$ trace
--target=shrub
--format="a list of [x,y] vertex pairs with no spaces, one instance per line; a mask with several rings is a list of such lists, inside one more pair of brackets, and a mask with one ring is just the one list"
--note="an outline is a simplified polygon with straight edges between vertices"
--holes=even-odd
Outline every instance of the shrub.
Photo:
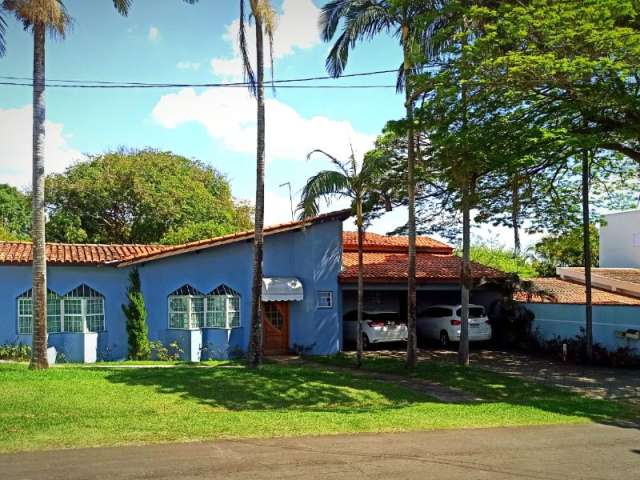
[[179,343],[176,341],[171,342],[167,347],[160,341],[155,341],[150,343],[150,349],[153,359],[159,361],[180,361],[183,357],[184,351],[181,347]]
[[147,313],[141,287],[138,269],[134,269],[130,274],[130,284],[128,292],[129,305],[122,305],[123,311],[127,318],[128,350],[128,356],[130,360],[148,360],[150,355],[150,344],[148,338]]
[[[539,348],[544,352],[550,354],[555,358],[562,360],[563,356],[563,344],[567,344],[567,361],[578,364],[588,364],[586,353],[586,341],[583,333],[582,333],[573,338],[563,338],[557,337],[554,339],[539,342]],[[611,367],[640,367],[640,357],[635,349],[628,347],[620,347],[613,351],[611,351],[598,343],[594,343],[592,349],[592,365]]]
[[10,344],[0,345],[0,360],[15,361],[24,362],[30,360],[32,350],[30,346],[22,343],[16,344]]

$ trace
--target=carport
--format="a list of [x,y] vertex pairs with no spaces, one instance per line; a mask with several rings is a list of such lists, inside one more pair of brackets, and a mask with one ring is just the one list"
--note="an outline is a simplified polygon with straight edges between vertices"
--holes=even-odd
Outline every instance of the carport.
[[[404,236],[391,237],[367,233],[365,237],[364,252],[365,311],[389,311],[398,312],[403,319],[407,317],[408,241]],[[459,304],[461,289],[460,276],[462,259],[455,255],[452,247],[429,237],[421,236],[417,238],[416,255],[417,305],[419,312],[429,306],[436,304]],[[343,236],[343,247],[342,270],[340,274],[340,282],[342,294],[342,310],[344,314],[357,309],[357,289],[358,267],[357,240],[355,232],[345,232]],[[491,282],[504,277],[504,273],[489,267],[473,262],[472,267],[475,288],[471,291],[471,302],[490,308],[493,303],[500,298],[499,292],[491,286]]]

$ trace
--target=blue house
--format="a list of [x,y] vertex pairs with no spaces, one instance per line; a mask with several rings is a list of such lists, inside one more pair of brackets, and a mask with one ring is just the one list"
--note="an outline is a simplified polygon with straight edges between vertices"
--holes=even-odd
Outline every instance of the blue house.
[[[121,306],[126,303],[130,271],[138,269],[147,310],[150,340],[169,344],[175,341],[181,346],[186,359],[196,361],[204,357],[226,358],[235,351],[245,351],[249,341],[253,244],[253,232],[244,232],[178,246],[134,245],[73,245],[51,244],[47,246],[48,270],[47,320],[50,344],[68,360],[84,362],[125,359],[127,355],[126,319]],[[276,354],[299,350],[312,354],[331,354],[340,351],[342,346],[340,278],[342,250],[342,222],[351,215],[349,211],[339,211],[296,222],[265,228],[263,299],[265,353]],[[31,273],[31,243],[1,242],[0,250],[0,344],[31,343],[32,324]]]
[[[253,248],[254,233],[249,231],[176,246],[144,245],[47,245],[48,275],[47,327],[49,344],[71,361],[86,362],[124,359],[127,355],[126,319],[121,306],[127,303],[130,272],[137,268],[148,314],[149,338],[166,346],[176,342],[184,352],[184,358],[193,361],[210,358],[223,358],[246,351],[249,341]],[[354,232],[342,232],[343,221],[351,215],[349,210],[325,214],[313,218],[266,228],[262,288],[265,354],[285,354],[293,351],[316,355],[334,354],[342,349],[342,315],[356,308],[357,262],[357,242]],[[366,233],[364,246],[365,307],[369,310],[395,311],[401,319],[407,315],[407,238]],[[0,241],[0,344],[31,343],[32,326],[31,261],[31,243]],[[452,247],[428,237],[417,237],[417,298],[419,310],[432,304],[458,303],[460,296],[460,258],[454,255]],[[497,297],[479,281],[471,296],[473,302],[490,305]],[[503,273],[475,263],[472,269],[477,280],[502,277]]]

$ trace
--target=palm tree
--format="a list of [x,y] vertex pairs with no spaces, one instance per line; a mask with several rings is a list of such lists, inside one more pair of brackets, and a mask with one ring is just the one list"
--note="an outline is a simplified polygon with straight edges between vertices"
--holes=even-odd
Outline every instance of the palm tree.
[[[45,98],[45,38],[47,32],[55,37],[64,38],[71,19],[62,0],[2,0],[1,10],[13,14],[24,27],[32,32],[34,40],[33,71],[33,147],[32,208],[32,238],[33,248],[32,275],[33,324],[31,369],[48,369],[47,352],[46,298],[47,292],[44,186],[45,188],[45,160],[44,156],[46,111]],[[132,0],[113,0],[114,6],[120,14],[127,16]],[[0,57],[6,52],[5,34],[6,24],[4,18],[0,15]],[[184,0],[189,3],[194,3],[198,0]]]
[[251,13],[250,17],[254,19],[256,34],[256,72],[254,73],[249,56],[246,34],[245,0],[240,0],[240,19],[239,42],[245,76],[251,92],[257,99],[257,127],[256,180],[254,253],[252,291],[251,326],[249,353],[249,366],[255,369],[261,365],[263,356],[262,321],[262,304],[261,300],[262,286],[262,269],[264,237],[263,233],[264,221],[264,187],[265,165],[265,113],[264,90],[264,34],[268,38],[271,55],[271,71],[273,75],[273,41],[276,25],[277,15],[271,4],[270,0],[250,0]]
[[381,181],[386,170],[383,158],[375,155],[367,155],[359,169],[353,151],[348,162],[342,162],[333,156],[321,150],[314,150],[307,156],[308,160],[315,152],[326,156],[338,170],[324,170],[309,179],[303,189],[300,203],[298,207],[303,218],[314,216],[319,213],[319,201],[323,199],[329,202],[332,197],[340,197],[349,199],[352,203],[352,210],[356,216],[358,253],[357,320],[357,367],[361,368],[363,352],[363,333],[362,328],[364,295],[363,272],[363,245],[365,229],[365,212],[371,210],[383,200],[385,205],[389,205],[388,197],[383,189]]
[[414,58],[417,54],[431,55],[437,47],[433,42],[435,31],[440,27],[441,21],[432,19],[429,28],[414,29],[415,20],[430,13],[434,14],[442,2],[427,0],[332,0],[323,7],[320,20],[321,35],[324,41],[328,42],[332,40],[342,22],[342,30],[326,59],[326,66],[330,75],[338,77],[342,74],[347,64],[350,50],[360,41],[369,40],[380,33],[390,33],[399,38],[403,51],[403,63],[399,71],[398,90],[404,88],[408,136],[407,185],[409,214],[408,219],[408,320],[407,365],[412,368],[416,366],[417,356],[416,313],[416,263],[415,166],[416,154],[414,124],[414,110],[415,98],[411,89],[411,77],[417,68]]

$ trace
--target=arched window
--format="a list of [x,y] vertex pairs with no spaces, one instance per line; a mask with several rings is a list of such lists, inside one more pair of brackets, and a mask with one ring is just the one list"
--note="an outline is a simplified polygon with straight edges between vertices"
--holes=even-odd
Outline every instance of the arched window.
[[[33,320],[32,316],[33,306],[32,300],[33,293],[31,288],[23,293],[17,298],[18,304],[18,327],[17,329],[19,334],[32,334],[33,330],[32,324]],[[48,290],[47,295],[47,329],[48,333],[60,333],[63,331],[62,318],[62,297],[53,291]]]
[[168,298],[169,324],[169,329],[193,329],[202,328],[204,324],[205,314],[206,310],[205,305],[205,295],[189,285],[184,285],[170,294]]
[[207,309],[205,326],[208,328],[225,328],[227,329],[240,327],[240,294],[226,285],[221,285],[207,295],[206,304]]
[[105,330],[104,296],[89,286],[82,284],[64,295],[61,302],[61,307],[63,322],[63,331],[73,333],[82,333],[86,331],[93,332],[104,332]]

